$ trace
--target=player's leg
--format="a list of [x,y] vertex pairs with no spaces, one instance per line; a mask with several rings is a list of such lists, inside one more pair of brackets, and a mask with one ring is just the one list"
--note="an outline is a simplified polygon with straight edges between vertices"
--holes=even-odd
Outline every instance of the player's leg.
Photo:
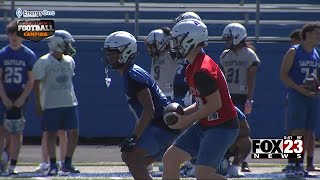
[[200,124],[195,124],[188,129],[180,135],[173,145],[169,147],[167,151],[165,153],[163,159],[163,179],[179,179],[180,175],[180,164],[186,161],[191,160],[192,157],[196,157],[198,153],[199,148],[200,144],[200,137],[201,129],[199,125]]
[[42,160],[38,167],[37,166],[36,172],[41,173],[42,173],[48,170],[49,168],[49,156],[47,146],[47,132],[43,130],[45,129],[43,128],[42,127],[43,131],[41,141],[41,158]]
[[307,165],[306,169],[309,171],[320,171],[320,168],[318,168],[313,165],[313,161],[315,144],[315,134],[314,136],[315,127],[317,127],[317,123],[319,115],[319,104],[318,100],[311,100],[311,106],[309,109],[309,115],[307,119],[306,136],[307,145],[306,143],[307,161]]
[[308,130],[306,133],[307,135],[306,139],[307,138],[308,138],[307,149],[306,147],[307,151],[307,165],[306,170],[309,171],[320,171],[320,168],[314,166],[313,161],[314,154],[315,142],[315,136],[313,131]]
[[238,128],[233,129],[234,128],[212,128],[203,131],[203,137],[202,137],[198,154],[196,170],[196,179],[225,179],[227,178],[216,173],[216,171],[223,159],[225,154],[230,147],[235,141],[237,136],[238,136],[239,130]]
[[249,154],[251,150],[251,138],[248,136],[244,136],[246,137],[238,137],[236,141],[233,146],[234,146],[233,149],[234,158],[230,167],[229,166],[228,175],[230,177],[244,177],[244,175],[241,171],[240,167],[242,163],[246,158]]
[[17,162],[20,151],[21,146],[22,142],[22,133],[20,132],[18,133],[10,133],[9,138],[10,136],[10,149],[9,147],[10,155],[11,160],[10,158],[9,174],[17,174],[17,170],[16,172],[15,169]]
[[246,120],[246,118],[244,114],[238,110],[237,109],[238,116],[240,127],[239,133],[235,143],[234,144],[235,147],[233,153],[234,151],[234,158],[231,166],[230,167],[228,174],[231,176],[238,177],[243,177],[244,175],[240,170],[240,166],[242,163],[243,167],[242,165],[241,171],[249,170],[248,166],[243,165],[244,164],[243,163],[249,154],[251,149],[251,148],[250,128]]
[[62,171],[67,172],[75,173],[79,173],[80,171],[73,166],[72,163],[72,159],[76,148],[78,143],[79,131],[78,126],[79,128],[79,121],[77,107],[75,106],[73,107],[67,107],[62,109],[64,113],[63,121],[64,125],[64,127],[67,131],[67,146],[66,153],[63,165],[62,166]]
[[64,130],[58,130],[59,147],[60,156],[59,165],[61,167],[65,157],[66,157],[67,145],[67,132]]
[[57,131],[58,131],[61,120],[61,112],[60,108],[54,108],[50,109],[45,109],[43,113],[43,121],[44,129],[46,129],[47,137],[46,142],[47,140],[47,148],[49,157],[50,167],[48,173],[48,175],[57,175],[58,173],[58,169],[56,157],[56,147]]
[[174,145],[173,145],[171,146],[170,146],[164,155],[163,160],[163,174],[162,179],[164,180],[179,179],[180,177],[180,164],[191,159],[191,155],[187,152],[181,149]]
[[[7,137],[7,133],[6,129],[2,126],[3,118],[1,118],[0,121],[1,125],[0,126],[0,154],[2,158],[2,154],[5,153],[5,142],[7,138],[5,137]],[[1,158],[0,163],[0,175],[1,173],[6,171],[6,164],[8,163],[4,161],[6,160]]]
[[[296,92],[289,92],[288,95],[288,129],[293,136],[304,136],[305,138],[305,131],[307,122],[308,106],[308,98]],[[286,177],[289,178],[293,178],[305,176],[308,176],[308,172],[304,171],[303,164],[303,158],[301,159],[295,159],[289,158],[288,161],[288,165],[286,169]]]
[[9,169],[8,171],[10,175],[19,173],[15,170],[15,169],[20,151],[21,146],[22,142],[22,134],[24,127],[25,121],[23,115],[22,108],[13,107],[5,111],[4,127],[5,127],[9,133],[10,145],[9,143],[10,164]]

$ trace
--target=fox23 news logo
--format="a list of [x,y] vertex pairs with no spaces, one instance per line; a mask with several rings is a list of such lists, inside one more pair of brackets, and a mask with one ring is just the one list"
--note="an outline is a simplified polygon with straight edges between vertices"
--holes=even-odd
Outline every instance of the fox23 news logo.
[[252,158],[255,159],[281,159],[296,158],[298,159],[303,158],[304,147],[303,136],[284,136],[283,139],[252,139]]

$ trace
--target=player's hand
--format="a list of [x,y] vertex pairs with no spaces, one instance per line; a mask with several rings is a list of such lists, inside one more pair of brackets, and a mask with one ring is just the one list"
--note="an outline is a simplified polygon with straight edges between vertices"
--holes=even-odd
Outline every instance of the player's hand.
[[135,135],[128,137],[118,146],[121,148],[121,152],[131,152],[135,149],[136,143],[136,139],[137,139]]
[[178,119],[177,123],[173,125],[169,126],[168,127],[172,129],[183,129],[185,128],[190,124],[186,117],[188,116],[181,115],[175,112],[170,112],[166,114],[167,116],[172,115],[176,116]]
[[36,104],[36,114],[40,116],[42,116],[43,112],[42,108],[40,104]]
[[13,106],[20,108],[25,104],[25,100],[27,99],[20,97],[14,102]]
[[297,89],[296,90],[303,95],[308,97],[312,97],[316,96],[316,93],[314,92],[312,92],[306,89],[305,86],[306,85],[299,85]]
[[249,100],[248,99],[245,103],[244,109],[244,113],[247,114],[251,114],[252,110],[252,105],[253,101]]
[[2,99],[4,106],[5,104],[6,109],[11,109],[13,105],[13,103],[10,99],[6,97],[7,98],[3,98],[3,101]]

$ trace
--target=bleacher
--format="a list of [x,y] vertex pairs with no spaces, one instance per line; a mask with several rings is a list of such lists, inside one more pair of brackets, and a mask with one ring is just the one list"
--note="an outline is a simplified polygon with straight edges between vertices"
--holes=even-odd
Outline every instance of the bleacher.
[[[95,0],[95,2],[89,2],[82,0],[64,1],[60,0],[50,1],[32,0],[34,1],[15,1],[15,9],[19,8],[29,10],[52,10],[56,11],[55,17],[46,19],[54,19],[56,29],[65,29],[75,35],[77,52],[75,58],[77,64],[75,82],[76,93],[79,100],[80,126],[80,135],[86,137],[120,137],[128,135],[134,126],[133,118],[126,104],[124,95],[120,92],[122,88],[122,81],[117,72],[111,72],[112,82],[111,87],[106,88],[104,84],[104,72],[103,65],[100,61],[101,55],[100,51],[106,36],[114,31],[123,30],[136,34],[139,41],[139,54],[136,62],[149,71],[151,62],[141,41],[151,30],[165,26],[173,27],[172,20],[181,13],[187,11],[196,11],[207,25],[211,41],[205,51],[217,61],[224,47],[220,39],[223,29],[229,22],[240,22],[247,28],[249,39],[254,41],[257,51],[262,63],[258,73],[255,97],[255,111],[249,119],[254,137],[281,137],[284,131],[284,114],[283,110],[285,90],[279,78],[280,65],[284,54],[289,47],[289,33],[296,28],[301,28],[305,23],[320,20],[320,0],[314,0],[303,1],[299,0],[260,0],[259,26],[256,24],[257,10],[256,0],[217,0],[213,1],[207,0],[199,0],[195,3],[191,0],[178,1],[170,0],[139,0],[139,17],[138,32],[135,31],[135,0],[114,0],[106,2],[102,0]],[[2,5],[0,0],[0,28],[0,48],[6,44],[4,27],[10,15],[11,1],[5,1]],[[39,119],[35,116],[31,107],[28,111],[28,122],[25,131],[26,136],[37,136],[41,133]],[[47,48],[45,42],[36,43],[32,42],[25,42],[39,56],[47,52]],[[260,29],[258,38],[256,40],[256,28]],[[265,127],[273,127],[272,132]]]

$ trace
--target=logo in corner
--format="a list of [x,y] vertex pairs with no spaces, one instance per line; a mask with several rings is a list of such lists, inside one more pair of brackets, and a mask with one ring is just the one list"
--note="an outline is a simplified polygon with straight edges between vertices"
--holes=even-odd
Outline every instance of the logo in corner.
[[36,42],[40,41],[46,38],[54,35],[55,30],[54,25],[54,21],[52,20],[19,20],[17,23],[18,28],[17,33],[18,36],[23,38],[29,40]]

